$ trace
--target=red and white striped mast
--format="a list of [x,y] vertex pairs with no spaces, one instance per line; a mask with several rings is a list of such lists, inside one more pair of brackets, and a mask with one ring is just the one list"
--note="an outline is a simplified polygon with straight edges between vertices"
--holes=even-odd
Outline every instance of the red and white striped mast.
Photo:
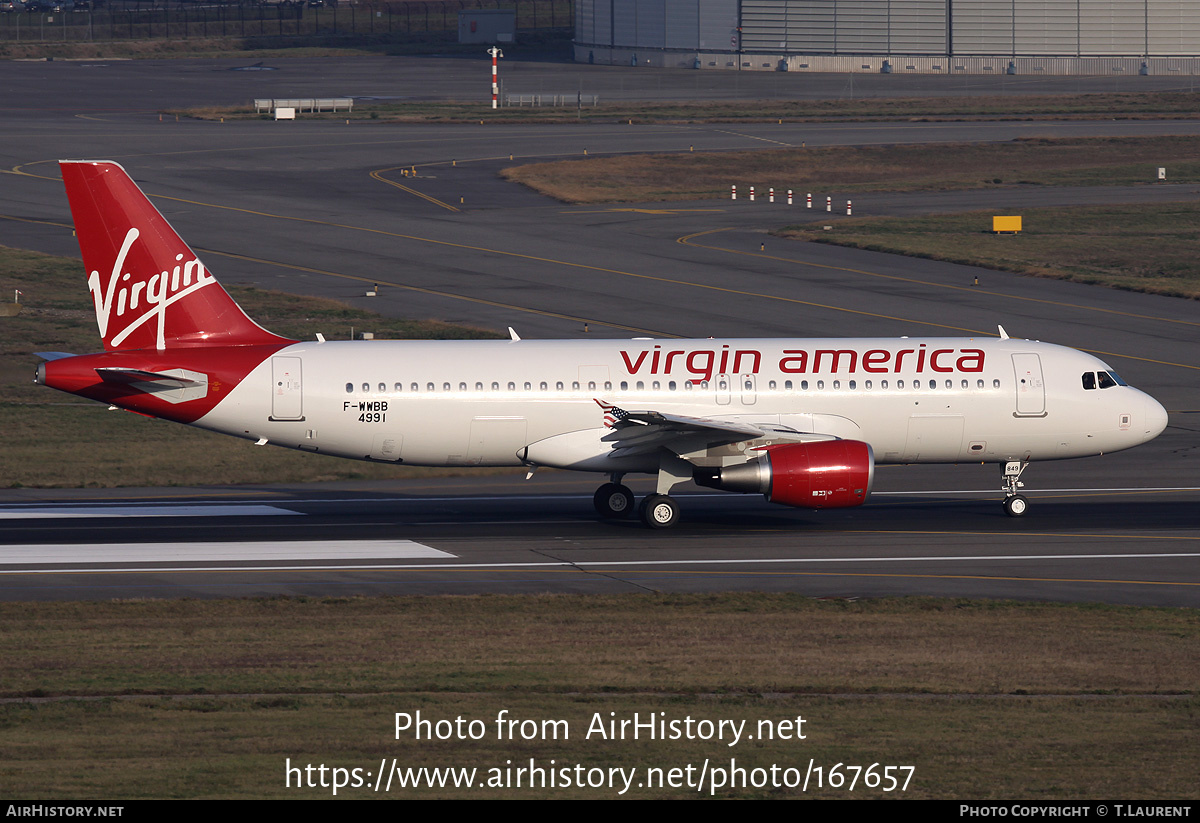
[[497,109],[498,105],[498,82],[497,78],[498,58],[503,56],[502,51],[497,47],[494,46],[486,51],[492,56],[492,109]]

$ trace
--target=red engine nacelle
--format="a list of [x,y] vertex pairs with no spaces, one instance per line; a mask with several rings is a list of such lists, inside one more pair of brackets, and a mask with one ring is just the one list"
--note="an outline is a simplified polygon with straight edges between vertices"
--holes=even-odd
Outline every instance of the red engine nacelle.
[[762,493],[771,502],[798,507],[818,509],[859,506],[868,499],[873,481],[874,463],[872,448],[865,442],[849,440],[836,440],[807,443],[775,445],[764,448],[765,454],[744,464],[716,469],[699,469],[695,474],[696,483],[730,491]]

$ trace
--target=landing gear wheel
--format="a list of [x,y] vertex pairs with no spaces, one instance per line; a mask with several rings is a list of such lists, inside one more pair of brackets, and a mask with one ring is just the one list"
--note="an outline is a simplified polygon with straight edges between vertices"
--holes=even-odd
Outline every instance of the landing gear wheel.
[[1012,495],[1004,500],[1004,509],[1006,514],[1011,517],[1021,517],[1026,513],[1028,506],[1028,499],[1021,495]]
[[643,522],[652,529],[663,529],[671,527],[677,522],[679,514],[678,505],[674,499],[666,495],[654,494],[644,498],[639,510],[639,514]]
[[594,496],[594,505],[597,512],[603,517],[611,519],[617,519],[629,517],[632,513],[634,508],[634,496],[627,487],[614,483],[608,483],[599,487]]

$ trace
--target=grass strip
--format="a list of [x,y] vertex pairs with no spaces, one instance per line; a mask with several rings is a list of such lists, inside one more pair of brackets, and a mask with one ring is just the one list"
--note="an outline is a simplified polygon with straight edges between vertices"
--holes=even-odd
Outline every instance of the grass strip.
[[993,694],[1195,694],[1200,678],[1200,616],[1191,610],[927,600],[820,601],[788,594],[728,594],[593,596],[505,596],[0,604],[0,697],[252,693],[383,693],[398,690],[472,692],[832,693]]
[[[1166,92],[1158,93],[1104,93],[1032,95],[991,95],[940,97],[801,100],[783,98],[727,101],[603,101],[580,105],[568,94],[562,106],[549,106],[552,95],[543,95],[541,106],[508,106],[493,111],[488,103],[413,100],[401,102],[357,103],[353,113],[301,114],[305,119],[364,120],[404,123],[567,123],[571,122],[630,123],[744,123],[896,120],[900,121],[994,119],[1034,120],[1039,119],[1094,119],[1195,118],[1200,107],[1200,93]],[[245,106],[172,108],[169,113],[201,119],[250,119],[266,117]],[[588,100],[592,92],[581,90]]]
[[[12,797],[188,797],[329,796],[330,789],[285,789],[284,761],[376,770],[382,758],[397,758],[401,765],[498,768],[529,763],[635,768],[739,764],[745,768],[874,763],[917,766],[907,797],[1143,798],[1190,797],[1200,759],[1200,715],[1195,686],[1200,680],[1200,619],[1193,610],[928,599],[820,601],[789,594],[574,595],[0,604],[0,682],[6,695],[76,696],[65,700],[19,700],[0,703],[0,783]],[[779,721],[804,716],[806,739],[741,741],[587,739],[595,720],[631,719],[634,713],[668,719]],[[394,712],[419,712],[429,720],[480,719],[487,728],[481,740],[419,740],[395,733]],[[445,790],[404,791],[404,797],[609,797],[614,790]],[[494,721],[503,709],[516,720],[566,720],[567,735],[498,740]],[[796,797],[799,791],[749,787],[717,792],[726,797]],[[861,787],[809,791],[814,797],[884,796]],[[635,787],[633,797],[685,797],[695,790]]]
[[697,152],[601,157],[516,166],[503,170],[504,177],[566,202],[589,203],[664,201],[730,198],[730,185],[737,185],[744,197],[753,185],[763,192],[772,185],[778,195],[790,187],[803,197],[805,192],[918,191],[992,188],[1019,185],[1124,185],[1155,182],[1158,167],[1166,166],[1171,182],[1200,182],[1200,141],[1190,136],[1167,136],[1144,138],[1024,138],[1001,143],[924,144],[725,152]]
[[1195,299],[1200,298],[1200,272],[1194,263],[1200,256],[1200,205],[1191,202],[1147,205],[1072,207],[1020,210],[1024,229],[1018,235],[994,234],[991,230],[993,212],[973,212],[917,218],[858,218],[838,221],[831,232],[806,226],[792,226],[775,233],[786,237],[958,263],[1129,290]]
[[[41,351],[93,352],[101,349],[93,310],[80,261],[0,247],[0,284],[9,299],[16,288],[24,293],[20,314],[0,318],[0,477],[6,486],[65,487],[159,486],[209,484],[281,483],[445,475],[451,471],[359,463],[280,449],[256,448],[249,442],[134,414],[109,411],[106,406],[34,385],[31,379],[38,360],[30,353]],[[313,339],[318,331],[333,339],[348,337],[350,328],[373,331],[378,339],[500,338],[495,332],[426,320],[393,319],[335,301],[242,287],[229,287],[230,294],[265,328],[298,339]]]

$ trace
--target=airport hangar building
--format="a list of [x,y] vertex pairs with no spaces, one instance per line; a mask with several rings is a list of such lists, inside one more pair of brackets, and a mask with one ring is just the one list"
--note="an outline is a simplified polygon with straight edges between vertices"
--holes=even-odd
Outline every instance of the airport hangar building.
[[1096,75],[1143,74],[1193,76],[1200,73],[1200,0],[575,0],[575,59],[600,64],[735,70],[933,74]]

